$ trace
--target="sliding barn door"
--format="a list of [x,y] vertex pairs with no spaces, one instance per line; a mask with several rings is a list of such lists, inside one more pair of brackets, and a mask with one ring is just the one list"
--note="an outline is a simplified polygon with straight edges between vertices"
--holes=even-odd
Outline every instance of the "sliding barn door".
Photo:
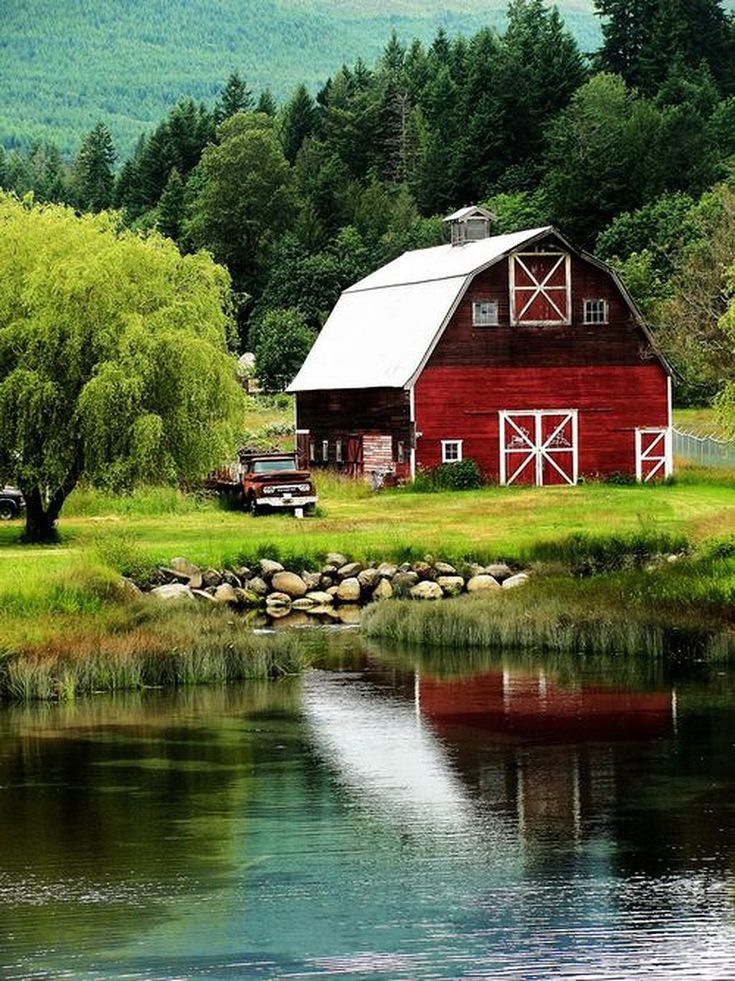
[[578,480],[578,410],[530,410],[500,412],[500,480],[503,485],[525,484],[538,486],[559,485],[576,485]]

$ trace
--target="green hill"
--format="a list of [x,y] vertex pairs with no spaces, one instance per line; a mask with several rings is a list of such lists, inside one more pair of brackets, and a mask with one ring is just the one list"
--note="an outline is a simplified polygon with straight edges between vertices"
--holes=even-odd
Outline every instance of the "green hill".
[[[80,135],[102,118],[111,128],[120,152],[127,153],[141,131],[157,121],[182,94],[212,101],[231,71],[237,69],[255,90],[268,86],[281,98],[302,80],[316,89],[343,61],[350,63],[360,57],[371,64],[394,28],[403,40],[416,36],[429,41],[440,25],[451,33],[470,33],[487,24],[502,25],[507,0],[53,0],[0,0],[0,143],[8,147],[50,138],[65,150],[74,150]],[[558,4],[585,51],[597,47],[600,26],[592,11],[592,0],[562,0]]]

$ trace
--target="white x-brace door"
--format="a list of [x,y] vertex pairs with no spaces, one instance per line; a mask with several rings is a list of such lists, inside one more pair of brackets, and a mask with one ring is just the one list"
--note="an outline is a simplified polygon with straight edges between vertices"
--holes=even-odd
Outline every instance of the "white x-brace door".
[[575,486],[578,481],[578,409],[564,410],[540,410],[500,411],[500,485],[511,485],[515,483],[528,483],[540,486],[547,484],[565,484]]
[[671,430],[667,428],[636,429],[636,475],[639,482],[648,482],[668,478],[673,471],[672,460],[672,447]]

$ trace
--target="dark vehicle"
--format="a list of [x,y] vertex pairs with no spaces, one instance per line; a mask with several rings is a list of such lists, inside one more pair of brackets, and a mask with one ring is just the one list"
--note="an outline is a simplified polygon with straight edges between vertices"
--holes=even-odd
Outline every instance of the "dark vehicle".
[[310,471],[299,469],[294,453],[265,453],[243,450],[239,454],[239,466],[228,471],[218,473],[208,482],[211,487],[236,498],[243,507],[255,515],[272,510],[309,514],[313,513],[317,502],[317,495]]
[[25,501],[21,492],[16,488],[6,486],[0,489],[0,520],[9,520],[20,517],[25,507]]

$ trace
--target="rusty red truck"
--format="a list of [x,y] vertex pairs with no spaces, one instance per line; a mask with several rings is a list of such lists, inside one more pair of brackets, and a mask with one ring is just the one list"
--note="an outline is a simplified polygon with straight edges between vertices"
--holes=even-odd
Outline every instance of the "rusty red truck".
[[273,511],[290,511],[297,515],[313,514],[317,503],[317,492],[309,470],[299,469],[295,453],[270,453],[244,449],[238,453],[238,462],[235,466],[212,475],[207,485],[228,496],[244,509],[256,515]]

